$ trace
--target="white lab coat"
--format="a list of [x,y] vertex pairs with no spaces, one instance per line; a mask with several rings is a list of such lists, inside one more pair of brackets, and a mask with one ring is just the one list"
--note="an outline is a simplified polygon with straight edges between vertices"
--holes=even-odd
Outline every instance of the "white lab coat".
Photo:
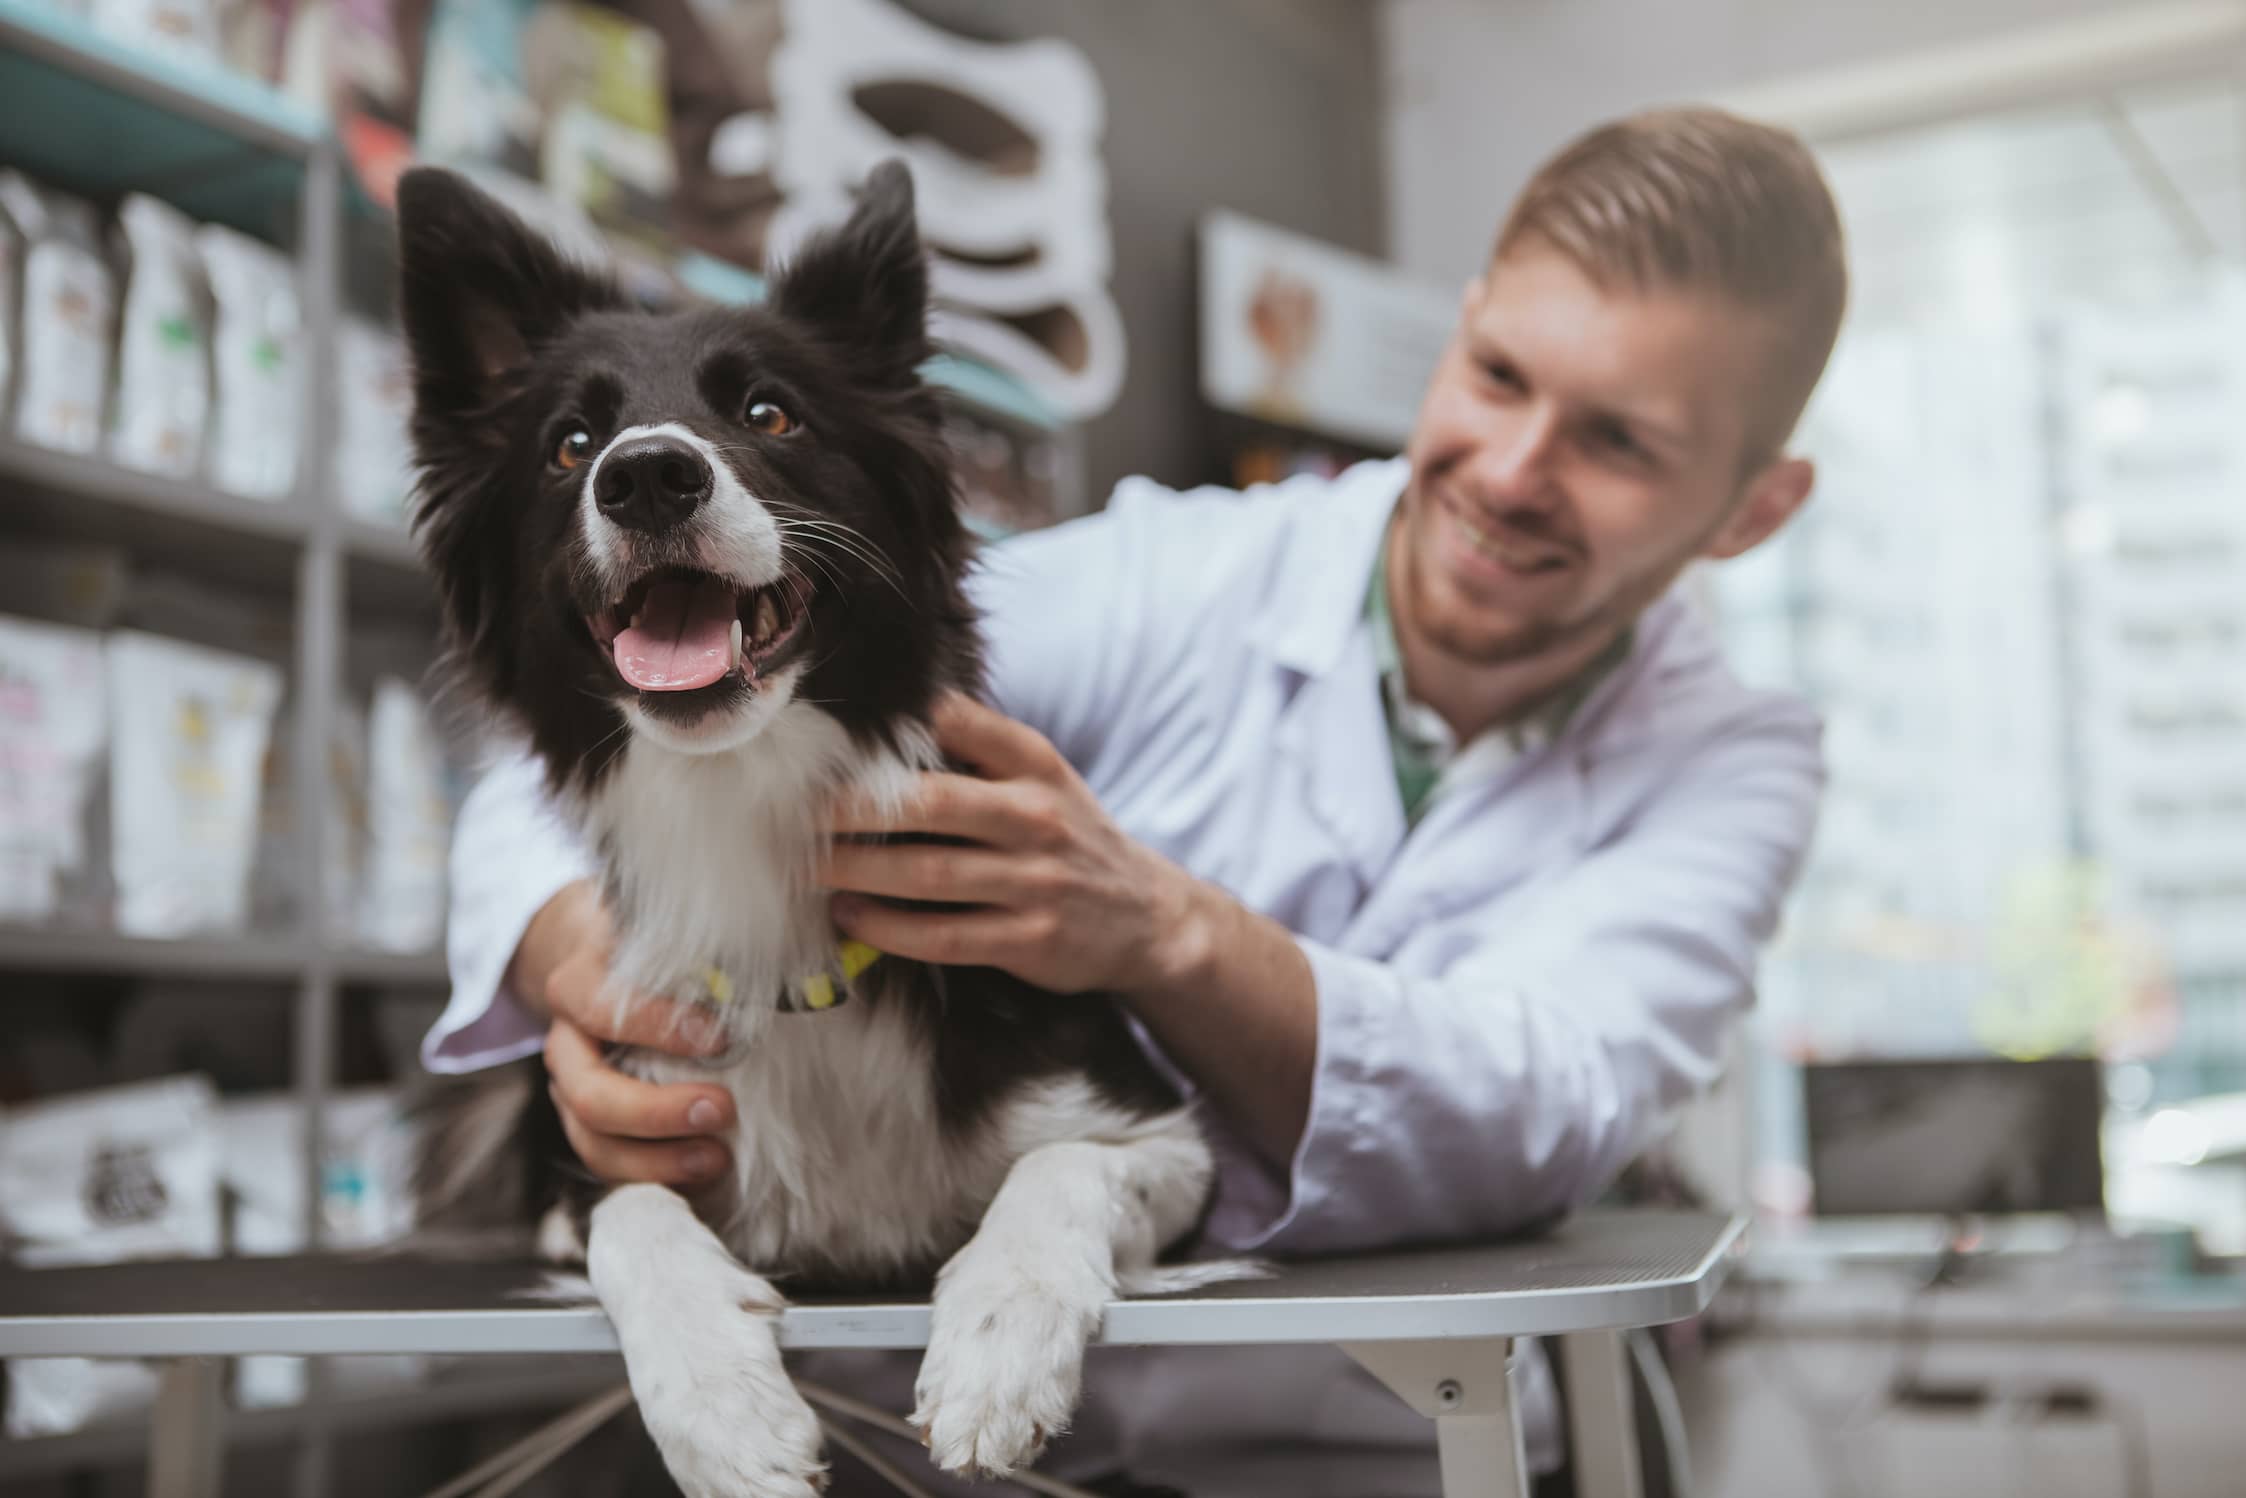
[[[996,704],[1053,739],[1125,831],[1295,931],[1312,964],[1318,993],[1318,1050],[1308,1128],[1287,1174],[1266,1169],[1218,1129],[1221,1180],[1206,1232],[1211,1248],[1272,1254],[1329,1252],[1514,1231],[1590,1199],[1719,1068],[1728,1029],[1750,1000],[1755,962],[1807,847],[1823,777],[1817,719],[1798,699],[1744,689],[1723,666],[1706,625],[1674,594],[1646,611],[1628,654],[1551,741],[1522,754],[1493,734],[1465,747],[1408,833],[1395,784],[1364,597],[1383,529],[1408,472],[1398,459],[1251,491],[1175,492],[1127,481],[1100,515],[996,547],[980,573]],[[1113,1380],[1133,1387],[1078,1427],[1111,1435],[1136,1474],[1160,1474],[1202,1493],[1402,1493],[1434,1487],[1433,1462],[1381,1460],[1373,1489],[1362,1466],[1304,1450],[1305,1431],[1367,1451],[1398,1440],[1425,1451],[1427,1428],[1339,1358],[1243,1351],[1143,1359]],[[538,1030],[501,995],[501,976],[530,914],[588,863],[519,759],[490,773],[463,808],[453,856],[452,1003],[424,1048],[432,1068],[462,1070],[535,1050]]]

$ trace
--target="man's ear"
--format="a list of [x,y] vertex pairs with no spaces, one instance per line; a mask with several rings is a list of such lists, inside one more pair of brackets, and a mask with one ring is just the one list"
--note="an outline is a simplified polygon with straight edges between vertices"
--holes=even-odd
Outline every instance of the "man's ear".
[[425,420],[467,415],[487,408],[528,367],[533,349],[581,312],[619,305],[620,297],[606,277],[569,261],[509,210],[453,172],[423,167],[405,172],[397,187],[401,313],[414,370],[418,414]]
[[858,205],[844,226],[812,239],[777,277],[771,303],[782,315],[817,327],[861,357],[870,357],[882,377],[907,384],[930,351],[927,339],[928,268],[917,230],[912,179],[902,162],[894,159],[879,164],[866,179]]
[[1749,480],[1744,493],[1700,553],[1711,559],[1726,559],[1746,553],[1778,531],[1803,506],[1814,487],[1815,469],[1811,459],[1783,456],[1769,463]]

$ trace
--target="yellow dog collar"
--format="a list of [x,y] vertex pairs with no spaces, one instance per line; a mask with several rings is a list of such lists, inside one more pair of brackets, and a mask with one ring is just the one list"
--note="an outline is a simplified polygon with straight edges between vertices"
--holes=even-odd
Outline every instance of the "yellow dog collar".
[[[782,988],[775,1002],[779,1012],[818,1012],[838,1007],[850,997],[849,985],[885,955],[864,942],[848,938],[837,945],[837,962],[827,969],[809,975]],[[730,976],[713,964],[699,975],[707,1001],[721,1005],[732,1003],[738,994]]]

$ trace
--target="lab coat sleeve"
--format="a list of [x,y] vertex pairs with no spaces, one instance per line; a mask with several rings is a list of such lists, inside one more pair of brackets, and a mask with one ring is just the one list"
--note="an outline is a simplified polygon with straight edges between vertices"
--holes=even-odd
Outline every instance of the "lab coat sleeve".
[[572,881],[593,876],[594,864],[578,836],[559,815],[546,788],[542,768],[526,753],[516,753],[493,764],[466,797],[455,828],[450,861],[450,907],[446,946],[452,994],[447,1009],[423,1041],[422,1062],[433,1072],[458,1073],[495,1065],[537,1052],[544,1041],[545,1022],[518,1004],[504,977],[530,920],[552,896]]
[[1305,940],[1318,996],[1317,1055],[1309,1120],[1286,1180],[1258,1179],[1230,1159],[1207,1233],[1224,1251],[1345,1252],[1411,1241],[1488,1237],[1518,1230],[1589,1201],[1665,1127],[1674,1109],[1719,1075],[1728,1030],[1751,1000],[1758,949],[1771,934],[1811,836],[1823,774],[1816,721],[1805,707],[1766,699],[1755,720],[1701,749],[1619,835],[1551,883],[1514,918],[1431,977],[1405,978],[1386,965]]

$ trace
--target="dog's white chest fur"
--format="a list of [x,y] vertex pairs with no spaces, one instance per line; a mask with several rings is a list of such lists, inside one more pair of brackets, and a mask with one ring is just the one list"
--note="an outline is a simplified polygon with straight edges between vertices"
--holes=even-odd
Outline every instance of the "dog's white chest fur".
[[881,995],[890,970],[878,963],[858,980],[859,1000],[819,1013],[773,1014],[772,995],[831,960],[835,943],[824,893],[807,882],[823,844],[825,808],[836,787],[848,784],[876,797],[901,796],[914,770],[936,759],[931,745],[911,757],[862,755],[827,714],[797,703],[777,710],[749,750],[684,756],[637,739],[583,812],[606,857],[620,935],[612,966],[619,1004],[638,994],[696,994],[713,966],[725,972],[735,1000],[720,1009],[738,1041],[736,1057],[718,1068],[648,1052],[626,1057],[627,1070],[654,1081],[719,1081],[733,1093],[738,1121],[733,1179],[698,1205],[732,1251],[766,1272],[808,1271],[882,1277],[938,1264],[967,1239],[1016,1158],[1046,1142],[1127,1135],[1143,1125],[1075,1075],[1022,1084],[968,1128],[945,1128],[936,1101],[937,1070],[927,1031],[906,1008],[910,998]]
[[710,968],[722,970],[740,1004],[727,1020],[752,1027],[779,986],[815,970],[833,955],[835,943],[823,892],[808,883],[822,850],[829,802],[839,788],[850,785],[876,797],[901,797],[914,770],[936,761],[932,745],[907,758],[861,752],[829,715],[803,704],[767,708],[769,721],[748,745],[707,755],[674,753],[635,734],[609,778],[583,803],[583,817],[604,858],[620,936],[611,967],[620,1005],[640,994],[695,996]]

